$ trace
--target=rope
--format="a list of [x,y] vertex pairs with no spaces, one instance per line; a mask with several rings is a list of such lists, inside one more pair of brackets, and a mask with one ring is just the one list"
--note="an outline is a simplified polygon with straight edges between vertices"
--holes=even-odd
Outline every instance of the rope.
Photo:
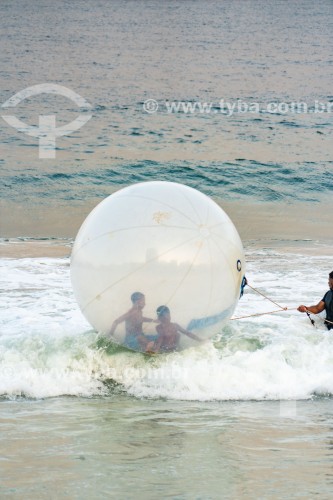
[[[324,318],[323,318],[320,316],[316,316],[317,319],[319,319],[325,323],[328,323],[333,325],[333,322]],[[308,310],[307,312],[307,313],[309,317]],[[312,312],[311,314],[313,314]]]
[[268,300],[278,307],[283,310],[287,310],[287,308],[282,306],[268,297],[258,290],[253,287],[247,283],[247,286],[262,296],[266,299]]
[[[271,314],[280,313],[283,311],[289,311],[298,310],[298,308],[292,308],[284,307],[277,303],[255,288],[253,287],[246,281],[246,285],[254,291],[263,297],[271,302],[275,305],[280,308],[279,310],[269,311],[271,312],[257,313],[249,315],[232,318],[229,319],[231,320],[238,320],[253,317],[266,315]],[[306,313],[313,326],[315,327],[315,323],[314,321],[310,316],[310,311],[307,310]],[[333,326],[333,322],[326,319],[324,319],[319,316],[320,319],[326,323],[332,324]]]
[[231,320],[236,320],[253,317],[258,316],[267,315],[269,314],[280,313],[284,311],[288,311],[297,310],[297,308],[283,308],[281,311],[281,309],[273,311],[261,313],[257,313],[249,315],[239,317],[231,318]]
[[[282,310],[278,310],[261,313],[257,313],[240,317],[230,318],[230,320],[236,320],[248,318],[252,317],[265,315],[277,313],[280,313],[284,311],[293,311],[299,309],[295,307],[296,308],[285,308]],[[325,323],[328,323],[333,325],[333,322],[319,316],[317,317]]]
[[327,319],[320,317],[322,316],[317,316],[317,314],[312,313],[307,307],[305,312],[311,322],[313,326],[315,326],[315,322],[310,316],[310,314],[312,314],[316,316],[316,319],[319,319],[326,324],[327,323],[333,325],[333,322]]
[[284,311],[298,309],[296,308],[289,309],[286,307],[284,307],[279,304],[271,299],[255,288],[250,285],[249,284],[246,279],[246,285],[254,291],[263,297],[271,302],[275,305],[280,308],[279,310],[269,311],[271,312],[257,313],[253,314],[239,317],[231,318],[231,320],[236,320],[253,317],[276,313]]
[[[316,319],[319,319],[326,324],[327,323],[333,325],[333,322],[327,319],[323,318],[320,316],[316,316]],[[306,309],[306,313],[309,319],[314,327],[316,326],[315,322],[310,316],[310,314],[314,314],[307,310]]]

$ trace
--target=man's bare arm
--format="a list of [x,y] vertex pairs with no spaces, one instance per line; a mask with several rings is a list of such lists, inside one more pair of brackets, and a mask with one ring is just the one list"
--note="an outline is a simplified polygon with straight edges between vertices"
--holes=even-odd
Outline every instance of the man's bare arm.
[[309,306],[301,305],[298,307],[298,311],[300,312],[304,312],[309,311],[310,313],[317,314],[321,313],[325,308],[325,303],[324,301],[320,301],[317,305]]

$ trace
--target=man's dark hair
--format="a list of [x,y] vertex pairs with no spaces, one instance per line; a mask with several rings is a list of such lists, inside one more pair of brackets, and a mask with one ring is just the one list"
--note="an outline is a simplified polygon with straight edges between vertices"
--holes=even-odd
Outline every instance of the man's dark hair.
[[139,300],[143,298],[144,298],[144,294],[140,292],[134,292],[131,296],[131,300],[133,304],[137,302]]
[[329,278],[332,279],[333,279],[333,271],[329,273]]
[[170,313],[170,311],[168,307],[164,305],[160,306],[159,306],[156,311],[158,317],[162,317],[169,313]]

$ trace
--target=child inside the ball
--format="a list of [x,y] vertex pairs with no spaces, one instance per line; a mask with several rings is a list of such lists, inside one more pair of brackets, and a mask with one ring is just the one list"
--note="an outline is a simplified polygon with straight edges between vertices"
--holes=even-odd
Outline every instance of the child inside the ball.
[[[191,332],[183,328],[178,324],[171,321],[171,316],[170,309],[164,305],[159,306],[156,311],[157,315],[157,319],[144,317],[142,311],[145,306],[145,295],[140,292],[135,292],[131,294],[132,307],[127,312],[116,319],[113,323],[109,335],[113,336],[117,327],[120,323],[125,322],[125,337],[123,345],[130,349],[143,352],[157,353],[161,352],[165,353],[175,351],[179,348],[180,334],[183,334],[199,342],[204,341]],[[154,322],[158,323],[156,329],[157,335],[153,335],[145,336],[143,332],[143,322]]]
[[143,332],[143,322],[156,322],[158,321],[151,318],[144,317],[142,311],[145,306],[145,297],[143,293],[139,292],[134,292],[131,296],[132,308],[113,322],[110,332],[109,331],[110,336],[113,336],[117,327],[120,323],[125,322],[125,338],[123,344],[124,346],[137,351],[146,351],[151,339],[146,337]]
[[171,321],[171,316],[170,309],[164,305],[160,305],[156,311],[159,323],[156,327],[156,329],[158,336],[155,342],[151,342],[147,345],[146,350],[154,353],[161,352],[171,352],[177,350],[179,345],[180,335],[182,333],[199,342],[203,342],[204,341],[194,334],[186,330],[178,324]]

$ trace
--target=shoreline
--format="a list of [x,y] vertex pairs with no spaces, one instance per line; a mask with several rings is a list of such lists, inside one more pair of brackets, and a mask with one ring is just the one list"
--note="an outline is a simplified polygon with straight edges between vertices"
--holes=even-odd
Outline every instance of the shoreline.
[[[331,200],[324,199],[319,203],[297,203],[293,204],[273,203],[253,203],[237,201],[232,202],[219,199],[215,200],[228,215],[234,224],[247,251],[256,248],[269,248],[285,252],[333,256],[333,239],[332,222],[333,204]],[[34,205],[28,207],[11,203],[1,202],[1,212],[0,257],[5,258],[43,257],[64,257],[70,255],[73,242],[80,227],[93,208],[103,200],[95,199],[85,203],[81,202],[67,206],[61,205],[38,206]]]
[[66,243],[62,240],[44,240],[46,239],[41,240],[35,239],[32,241],[26,241],[12,238],[7,240],[3,240],[0,244],[0,258],[5,259],[41,258],[59,258],[70,257],[72,248],[72,244]]
[[[26,238],[8,238],[0,240],[0,258],[5,259],[44,258],[65,258],[70,257],[74,239],[54,238],[50,239]],[[312,256],[326,256],[333,259],[333,248],[330,242],[321,242],[317,240],[293,240],[283,239],[279,240],[266,238],[261,239],[243,240],[243,244],[245,253],[253,251],[264,250],[271,250],[283,254],[298,254]]]

